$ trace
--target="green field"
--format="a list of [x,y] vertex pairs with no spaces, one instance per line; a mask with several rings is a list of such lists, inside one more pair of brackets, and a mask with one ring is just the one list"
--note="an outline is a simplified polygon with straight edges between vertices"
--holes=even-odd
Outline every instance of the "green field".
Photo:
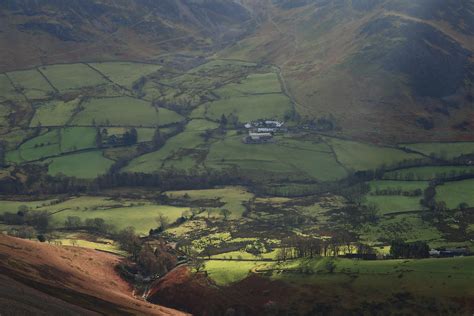
[[114,199],[98,196],[82,196],[72,198],[60,203],[54,202],[53,200],[35,201],[0,201],[0,214],[7,212],[17,212],[19,206],[24,205],[28,207],[33,211],[47,211],[52,214],[52,224],[56,227],[63,227],[64,223],[68,216],[79,216],[83,221],[88,218],[103,218],[107,224],[112,224],[117,229],[122,229],[132,225],[139,234],[147,235],[150,229],[158,226],[155,219],[160,213],[168,217],[171,223],[181,216],[184,211],[189,210],[189,208],[154,204],[145,200],[132,200]]
[[448,208],[453,209],[457,208],[460,203],[468,203],[471,207],[474,206],[474,179],[467,180],[451,182],[446,182],[445,184],[439,185],[435,188],[437,192],[435,198],[437,202],[443,201],[446,202]]
[[151,64],[140,63],[130,62],[103,62],[99,63],[89,63],[89,65],[98,70],[112,81],[120,85],[129,89],[132,88],[133,84],[142,77],[150,74],[159,70],[162,66]]
[[195,159],[188,154],[185,150],[193,149],[204,144],[205,141],[201,135],[206,129],[214,129],[218,127],[218,124],[205,120],[196,119],[190,121],[183,132],[167,140],[165,145],[157,151],[143,155],[131,161],[124,171],[133,172],[137,172],[152,173],[161,170],[164,166],[165,160],[168,164],[168,166],[174,166],[186,170],[195,167],[197,163]]
[[[137,142],[144,142],[151,141],[153,138],[156,129],[154,128],[136,128],[137,132]],[[109,127],[108,126],[107,131],[108,136],[115,135],[121,136],[122,135],[127,132],[131,128],[123,127]],[[161,133],[165,133],[168,129],[164,128],[159,130]]]
[[100,175],[105,174],[112,165],[113,161],[103,157],[102,151],[96,150],[98,151],[92,151],[66,155],[64,156],[53,158],[46,161],[48,165],[48,173],[51,175],[57,175],[62,174],[70,177],[74,177],[86,179],[93,179]]
[[39,123],[43,126],[62,126],[66,125],[73,115],[79,104],[81,100],[77,99],[69,101],[61,101],[59,100],[49,101],[42,104],[35,109],[35,114],[30,123],[30,127],[36,127]]
[[240,218],[246,209],[244,204],[250,201],[255,196],[242,187],[227,187],[223,188],[204,190],[170,191],[166,192],[167,196],[172,199],[180,198],[181,200],[186,195],[189,200],[216,200],[225,204],[221,207],[217,208],[212,208],[213,212],[212,217],[222,217],[219,213],[219,209],[228,209],[231,213],[229,218],[233,219]]
[[128,126],[148,126],[165,125],[181,121],[182,117],[178,114],[167,109],[161,108],[157,111],[150,103],[139,99],[128,97],[115,97],[113,98],[106,98],[92,99],[84,104],[84,110],[77,114],[70,125],[88,125],[92,126],[93,120],[99,125]]
[[228,285],[232,283],[237,282],[243,279],[248,276],[252,269],[258,266],[262,262],[254,261],[232,261],[213,260],[205,262],[205,269],[207,272],[209,277],[215,281],[219,285]]
[[66,209],[78,210],[85,211],[101,209],[107,209],[115,207],[123,207],[130,206],[143,202],[140,200],[133,200],[113,199],[101,196],[78,196],[69,198],[59,203],[58,200],[53,199],[28,201],[4,200],[0,200],[0,212],[16,212],[19,206],[24,205],[28,207],[32,210],[55,212]]
[[17,71],[8,73],[8,75],[11,79],[16,87],[22,90],[26,97],[31,100],[47,98],[48,94],[55,91],[51,86],[37,69],[33,69],[29,70]]
[[144,205],[142,205],[123,207],[115,207],[107,209],[87,210],[68,210],[62,211],[53,215],[53,223],[59,226],[62,225],[68,216],[78,216],[83,220],[90,218],[103,218],[107,224],[113,225],[118,229],[123,229],[132,225],[135,228],[136,232],[142,235],[147,235],[150,229],[154,229],[159,226],[155,220],[160,213],[168,217],[171,222],[174,222],[177,218],[181,216],[184,211],[188,210],[188,208],[168,206],[164,205],[155,205],[148,203]]
[[95,148],[95,136],[96,132],[94,128],[82,127],[70,127],[62,129],[53,129],[41,135],[31,139],[21,145],[18,149],[7,153],[7,160],[16,163],[32,161],[38,160],[68,152],[84,149]]
[[42,66],[38,68],[48,79],[55,88],[63,92],[82,88],[108,84],[108,82],[98,73],[85,64],[57,64],[59,65]]
[[379,215],[384,215],[388,213],[392,213],[401,212],[422,210],[423,208],[420,204],[420,199],[423,197],[412,197],[392,195],[390,196],[381,196],[367,195],[365,203],[368,204],[373,204],[377,206],[379,211]]
[[286,112],[291,110],[291,102],[284,94],[264,94],[260,95],[251,95],[239,97],[224,98],[217,101],[206,104],[207,110],[206,114],[209,119],[218,120],[223,114],[227,116],[233,114],[237,116],[240,122],[246,122],[263,118],[276,119],[283,119]]
[[[456,258],[412,260],[387,260],[369,261],[342,259],[326,259],[298,260],[275,266],[276,270],[272,275],[272,279],[301,284],[309,284],[319,286],[325,291],[329,291],[329,295],[357,293],[358,299],[369,299],[369,301],[375,301],[382,296],[388,296],[401,291],[409,292],[416,295],[429,296],[440,296],[444,298],[455,297],[472,297],[474,290],[472,286],[474,279],[474,257],[460,257]],[[333,260],[336,268],[334,274],[328,274],[325,266],[328,260]],[[354,302],[345,301],[340,304],[354,304]],[[311,271],[312,273],[302,273],[297,271]],[[277,270],[283,270],[287,273],[278,273]],[[385,291],[380,291],[381,287]]]
[[0,74],[0,102],[2,102],[6,100],[13,100],[22,99],[21,95],[17,93],[15,88],[11,83],[7,76],[4,74]]
[[61,140],[60,145],[61,150],[63,153],[83,149],[96,148],[95,136],[96,138],[96,129],[87,127],[67,127],[62,129],[60,135]]
[[233,251],[211,256],[211,259],[217,259],[238,260],[242,259],[247,260],[251,260],[258,261],[262,259],[276,259],[278,251],[278,249],[274,249],[273,251],[266,253],[261,254],[261,256],[257,256],[253,254],[247,252],[243,250],[239,251]]
[[[388,213],[392,213],[401,212],[422,210],[423,208],[420,203],[421,196],[403,196],[402,192],[412,192],[418,189],[422,191],[428,187],[429,183],[425,181],[400,181],[379,180],[367,182],[370,187],[370,192],[365,197],[365,204],[373,204],[377,206],[380,215],[384,215]],[[382,191],[387,190],[393,191],[397,190],[401,191],[399,195],[376,195],[376,191]]]
[[459,176],[465,174],[474,174],[474,166],[427,166],[425,167],[417,167],[402,169],[390,172],[384,174],[384,178],[389,179],[400,179],[431,180],[437,178],[442,179]]
[[400,144],[401,147],[405,147],[422,153],[426,155],[434,155],[441,158],[446,159],[451,159],[462,155],[474,153],[474,142],[461,142],[445,143],[441,142],[439,143],[422,143],[404,144]]
[[346,171],[338,164],[328,146],[324,143],[316,143],[285,137],[277,138],[276,143],[260,144],[245,144],[241,141],[242,137],[240,134],[235,136],[228,136],[212,145],[206,160],[206,166],[212,168],[220,168],[233,166],[237,166],[249,174],[257,176],[263,172],[273,174],[285,174],[296,177],[309,177],[323,181],[333,180],[342,178],[346,175]]
[[198,73],[206,73],[212,70],[224,68],[243,67],[254,67],[258,64],[255,63],[243,61],[234,60],[226,59],[216,59],[208,62],[192,69],[188,72],[195,74]]
[[413,191],[417,189],[421,189],[423,190],[428,187],[429,183],[428,181],[401,181],[381,180],[366,182],[370,185],[371,192],[378,190],[386,190],[388,189],[395,190],[399,189],[405,191]]
[[[299,286],[304,285],[315,286],[322,291],[320,296],[326,297],[349,297],[354,298],[354,292],[357,292],[357,299],[339,302],[345,306],[356,304],[358,300],[383,301],[389,297],[401,291],[423,296],[441,296],[445,299],[451,297],[472,297],[474,293],[472,286],[474,279],[474,257],[460,257],[458,258],[411,260],[389,260],[367,261],[336,258],[324,258],[295,260],[282,263],[264,263],[256,261],[206,261],[205,268],[211,278],[219,285],[227,285],[240,281],[245,278],[252,272],[264,272],[264,276],[269,277],[274,280],[282,281]],[[327,266],[328,261],[334,262],[335,270],[333,274],[328,273]],[[379,291],[382,287],[386,291]],[[386,287],[388,282],[391,287]]]
[[336,138],[331,138],[327,137],[326,140],[334,150],[340,162],[348,168],[355,170],[372,170],[382,166],[390,166],[406,160],[422,158],[420,155],[416,154],[407,153],[401,150],[386,147],[382,147],[353,141],[344,140]]
[[46,200],[30,201],[26,201],[4,200],[0,200],[0,214],[2,214],[6,212],[15,213],[17,212],[19,207],[21,206],[25,206],[33,210],[43,210],[44,207],[49,205],[53,200]]
[[407,241],[419,241],[436,242],[441,240],[441,233],[429,223],[422,220],[419,214],[401,214],[399,215],[383,217],[375,224],[365,224],[359,231],[361,240],[371,243],[383,241],[401,239]]
[[116,254],[122,256],[127,256],[128,254],[124,251],[120,250],[118,245],[111,240],[101,239],[97,241],[93,241],[81,239],[82,238],[80,234],[69,234],[71,235],[61,236],[57,239],[53,239],[52,242],[59,242],[63,246],[70,246],[79,247],[104,251]]
[[47,157],[57,155],[61,153],[59,142],[60,129],[53,129],[41,135],[27,141],[20,146],[18,150],[7,152],[6,159],[11,162],[18,163],[26,161],[32,161],[41,159]]
[[244,96],[249,95],[262,94],[281,93],[281,87],[278,78],[277,74],[273,73],[267,73],[263,74],[254,74],[250,75],[245,79],[238,83],[229,84],[214,91],[222,98],[228,98],[238,96]]

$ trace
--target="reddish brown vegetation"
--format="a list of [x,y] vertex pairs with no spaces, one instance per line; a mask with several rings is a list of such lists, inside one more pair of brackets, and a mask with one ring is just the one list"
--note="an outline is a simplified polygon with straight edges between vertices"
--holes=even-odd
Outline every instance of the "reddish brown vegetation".
[[253,315],[260,315],[273,308],[287,307],[290,298],[295,296],[296,289],[285,283],[271,280],[256,275],[252,275],[242,281],[227,287],[219,287],[203,273],[195,274],[191,273],[188,267],[182,266],[172,271],[156,283],[152,288],[148,299],[153,303],[162,304],[198,315],[222,315],[232,310],[238,314]]
[[[134,297],[130,285],[117,274],[115,267],[122,259],[114,255],[83,248],[54,246],[33,241],[24,240],[0,235],[0,277],[7,282],[1,282],[0,293],[13,293],[19,291],[27,295],[11,296],[1,296],[7,298],[0,300],[0,310],[16,311],[16,306],[21,306],[23,310],[37,314],[57,312],[65,309],[71,314],[94,314],[98,313],[111,315],[132,314],[163,315],[179,315],[183,313],[142,301]],[[43,300],[46,304],[37,304]]]

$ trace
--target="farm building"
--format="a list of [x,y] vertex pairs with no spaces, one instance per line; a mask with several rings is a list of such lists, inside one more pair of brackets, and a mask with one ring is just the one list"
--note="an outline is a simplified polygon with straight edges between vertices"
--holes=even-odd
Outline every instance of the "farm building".
[[284,126],[284,122],[273,120],[258,120],[256,121],[249,122],[244,125],[247,129],[257,128],[258,129],[273,129],[271,130],[276,131]]
[[270,126],[274,126],[272,127],[278,128],[282,127],[284,124],[284,122],[272,120],[266,120],[265,123],[265,125]]
[[257,132],[260,133],[273,133],[277,131],[277,129],[275,128],[269,128],[265,127],[263,128],[257,128]]
[[270,133],[258,133],[250,132],[248,136],[243,139],[243,142],[249,144],[267,143],[272,141],[273,139],[273,135]]
[[469,249],[465,248],[452,248],[450,249],[431,249],[429,253],[431,257],[450,257],[467,256],[471,255]]

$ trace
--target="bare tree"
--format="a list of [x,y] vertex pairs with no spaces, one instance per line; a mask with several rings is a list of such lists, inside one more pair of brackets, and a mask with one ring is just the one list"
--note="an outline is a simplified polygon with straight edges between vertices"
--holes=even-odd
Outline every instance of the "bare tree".
[[160,212],[156,218],[155,220],[159,226],[160,229],[164,231],[169,225],[170,223],[169,217],[168,217],[164,215]]
[[227,209],[222,209],[221,208],[220,213],[224,218],[224,220],[227,220],[229,216],[231,213],[231,211]]

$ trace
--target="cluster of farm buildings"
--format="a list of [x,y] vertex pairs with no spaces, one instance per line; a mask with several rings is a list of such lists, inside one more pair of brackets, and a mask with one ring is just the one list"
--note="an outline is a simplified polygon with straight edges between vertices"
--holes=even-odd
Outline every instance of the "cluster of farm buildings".
[[284,122],[279,121],[275,120],[256,120],[258,121],[253,121],[245,124],[244,126],[248,131],[248,135],[243,138],[243,142],[247,144],[257,144],[273,142],[274,133],[284,131]]

